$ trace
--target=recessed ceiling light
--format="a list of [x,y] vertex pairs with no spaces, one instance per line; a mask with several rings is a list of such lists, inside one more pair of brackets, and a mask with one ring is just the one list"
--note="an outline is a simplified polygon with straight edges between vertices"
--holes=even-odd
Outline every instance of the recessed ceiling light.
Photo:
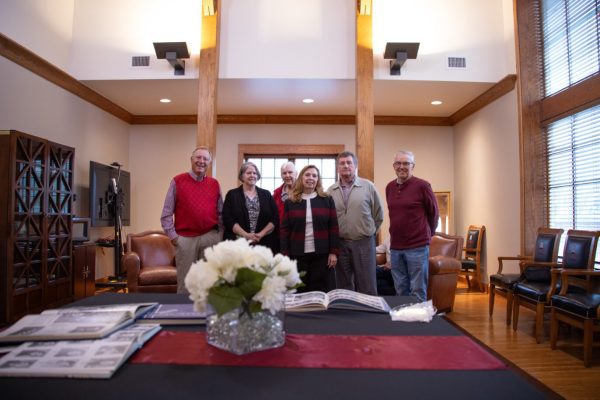
[[431,101],[431,104],[435,106],[440,105],[443,103],[442,101],[438,100],[433,100],[435,101]]
[[306,104],[314,103],[314,99],[308,98],[306,98],[301,101]]
[[170,103],[171,101],[172,100],[167,98],[164,98],[160,99],[160,102],[163,103]]

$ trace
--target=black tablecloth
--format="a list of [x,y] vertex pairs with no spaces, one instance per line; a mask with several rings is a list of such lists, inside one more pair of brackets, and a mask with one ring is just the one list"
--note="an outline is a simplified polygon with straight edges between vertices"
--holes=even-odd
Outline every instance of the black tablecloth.
[[[108,380],[37,378],[0,378],[0,394],[7,399],[109,399],[205,399],[209,400],[286,399],[358,399],[365,400],[378,399],[417,398],[468,399],[475,398],[498,399],[544,399],[558,396],[514,367],[503,370],[471,371],[432,371],[386,370],[231,367],[135,364],[126,363]],[[286,313],[285,330],[290,333],[367,335],[464,335],[442,317],[435,317],[431,323],[414,323],[392,322],[387,314],[339,310],[330,310],[320,312]],[[93,305],[117,303],[154,301],[164,303],[178,303],[189,302],[187,296],[171,294],[123,294],[107,293],[77,301],[74,305]],[[411,300],[403,297],[387,297],[388,302],[393,306]],[[197,326],[164,327],[170,330],[204,330]]]

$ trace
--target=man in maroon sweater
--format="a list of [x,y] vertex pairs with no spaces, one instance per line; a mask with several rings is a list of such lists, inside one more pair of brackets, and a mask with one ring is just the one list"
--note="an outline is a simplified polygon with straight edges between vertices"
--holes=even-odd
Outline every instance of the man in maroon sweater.
[[413,152],[407,151],[399,151],[395,156],[393,165],[397,178],[389,183],[386,187],[386,197],[389,211],[390,223],[390,242],[392,275],[397,295],[413,295],[420,301],[426,301],[427,294],[429,246],[431,237],[435,232],[439,217],[436,198],[429,183],[412,175],[415,164]]
[[212,156],[207,147],[198,147],[191,155],[191,171],[176,175],[171,182],[165,200],[161,217],[161,226],[176,247],[177,287],[177,293],[188,293],[184,281],[192,263],[203,257],[205,249],[221,241],[223,232],[221,215],[223,203],[219,184],[217,180],[205,174],[212,160]]

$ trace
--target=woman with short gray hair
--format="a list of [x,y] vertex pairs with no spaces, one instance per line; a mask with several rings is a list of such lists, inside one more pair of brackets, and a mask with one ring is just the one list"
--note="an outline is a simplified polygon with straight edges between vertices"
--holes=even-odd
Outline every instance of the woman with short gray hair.
[[227,193],[223,206],[223,223],[225,227],[224,239],[234,240],[240,237],[247,239],[252,244],[259,244],[271,248],[274,254],[279,251],[279,238],[278,234],[279,224],[279,213],[274,200],[269,191],[256,186],[257,181],[262,177],[258,168],[253,162],[244,162],[241,167],[238,175],[241,185],[237,188],[231,190]]

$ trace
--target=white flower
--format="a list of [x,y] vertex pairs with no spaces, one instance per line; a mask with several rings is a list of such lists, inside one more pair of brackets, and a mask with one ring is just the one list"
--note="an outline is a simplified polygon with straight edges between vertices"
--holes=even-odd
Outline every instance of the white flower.
[[210,264],[204,261],[198,261],[193,263],[188,273],[185,278],[185,284],[190,294],[190,299],[194,301],[195,307],[196,310],[201,312],[205,310],[208,294],[211,287],[220,279],[216,269],[210,267]]
[[[204,311],[207,306],[209,293],[213,287],[222,287],[227,288],[228,296],[235,295],[236,280],[238,271],[242,268],[249,268],[264,276],[260,289],[257,293],[241,295],[239,291],[240,301],[239,306],[253,302],[259,302],[262,310],[268,310],[274,313],[283,307],[285,293],[291,290],[301,282],[297,269],[296,262],[280,254],[274,256],[269,248],[262,246],[251,246],[247,240],[241,238],[235,241],[224,241],[205,250],[204,259],[193,263],[185,279],[185,284],[195,305],[195,310]],[[216,309],[216,302],[224,309],[223,304],[230,304],[231,297],[221,299],[218,295],[213,292],[211,303]],[[255,275],[251,275],[251,279],[257,279]]]
[[286,291],[286,282],[282,277],[276,276],[267,276],[263,281],[261,290],[252,299],[261,303],[261,309],[268,310],[273,314],[277,311],[282,308],[284,300],[284,294]]

